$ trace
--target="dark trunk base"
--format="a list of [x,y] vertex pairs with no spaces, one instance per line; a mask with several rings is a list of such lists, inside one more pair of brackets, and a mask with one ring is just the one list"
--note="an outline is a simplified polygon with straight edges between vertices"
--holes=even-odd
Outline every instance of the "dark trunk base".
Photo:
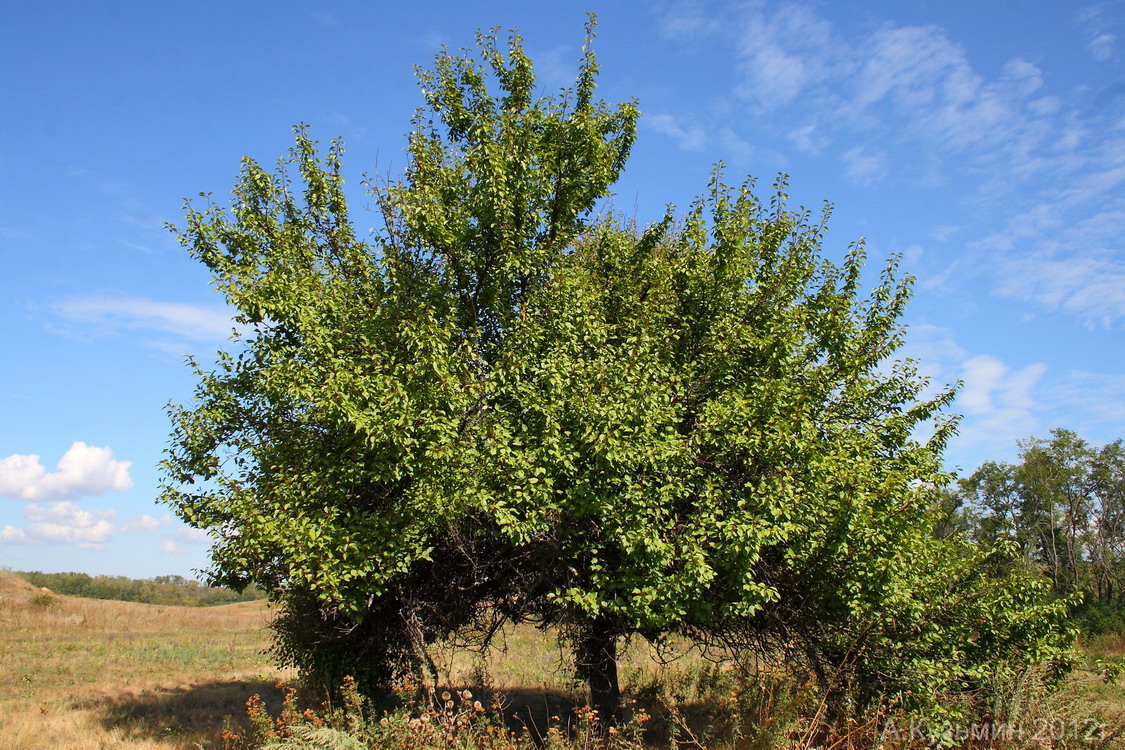
[[586,632],[578,650],[578,664],[580,675],[586,678],[590,691],[590,704],[597,712],[603,727],[607,727],[618,722],[621,717],[620,705],[621,701],[617,665],[617,649],[618,635],[608,622],[599,620],[592,623]]

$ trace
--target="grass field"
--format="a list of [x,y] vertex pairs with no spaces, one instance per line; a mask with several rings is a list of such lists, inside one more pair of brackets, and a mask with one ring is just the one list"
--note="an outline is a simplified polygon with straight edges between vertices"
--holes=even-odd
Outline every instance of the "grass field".
[[242,713],[248,695],[276,696],[275,683],[291,675],[272,667],[262,651],[268,645],[268,612],[261,601],[206,608],[160,606],[59,596],[37,589],[12,574],[0,572],[0,673],[7,678],[0,681],[0,749],[173,748],[216,747],[222,715]]
[[[160,606],[62,596],[41,590],[12,574],[0,571],[0,744],[0,750],[91,750],[95,748],[212,749],[221,747],[220,732],[224,716],[244,717],[247,698],[258,693],[275,713],[282,699],[278,683],[295,676],[272,665],[267,655],[269,610],[260,601],[205,608]],[[505,649],[483,663],[469,656],[446,653],[442,665],[453,686],[477,686],[483,681],[506,695],[519,714],[537,722],[581,701],[581,691],[571,680],[562,655],[549,638],[528,627],[508,633]],[[1125,689],[1119,684],[1106,685],[1090,672],[1079,671],[1053,703],[1073,716],[1100,715],[1112,726],[1125,723]],[[697,655],[690,655],[668,668],[655,664],[646,645],[633,644],[622,663],[622,682],[635,685],[688,683],[705,665]],[[1107,655],[1125,654],[1125,637],[1107,637],[1089,645],[1090,651]]]
[[[273,667],[267,654],[269,612],[262,601],[203,608],[149,605],[63,596],[40,590],[15,575],[0,570],[0,674],[11,677],[0,681],[0,750],[34,749],[85,750],[96,748],[218,748],[223,716],[243,716],[248,697],[259,693],[272,709],[281,703],[277,682],[294,678],[293,673]],[[582,700],[559,654],[540,633],[530,628],[517,630],[505,639],[506,649],[495,654],[486,667],[468,656],[446,654],[442,666],[456,684],[476,684],[486,668],[491,685],[540,716]],[[622,668],[624,678],[653,673],[658,668],[640,648],[634,648]]]

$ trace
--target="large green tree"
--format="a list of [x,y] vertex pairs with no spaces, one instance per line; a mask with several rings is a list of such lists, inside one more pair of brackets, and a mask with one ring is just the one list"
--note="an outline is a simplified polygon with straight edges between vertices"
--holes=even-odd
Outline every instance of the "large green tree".
[[[183,518],[215,535],[212,577],[225,584],[255,583],[282,603],[280,655],[325,680],[349,671],[373,686],[404,666],[424,667],[428,643],[455,633],[486,639],[505,620],[550,625],[571,645],[598,710],[611,715],[618,701],[616,653],[623,636],[680,633],[809,665],[828,686],[845,666],[867,693],[927,694],[988,676],[989,664],[1020,665],[1019,648],[1056,648],[1056,614],[1026,581],[984,581],[972,553],[928,535],[932,494],[941,482],[940,452],[954,425],[939,413],[951,391],[930,398],[910,362],[893,363],[910,282],[891,263],[868,293],[861,280],[865,252],[857,244],[835,265],[822,254],[826,218],[788,208],[782,180],[764,204],[749,183],[731,190],[717,173],[705,196],[686,213],[640,231],[611,214],[591,222],[591,212],[619,175],[633,141],[637,109],[595,100],[596,62],[588,45],[573,89],[541,99],[519,40],[480,35],[475,53],[441,55],[420,78],[427,105],[414,118],[402,180],[370,187],[386,225],[375,237],[359,239],[347,215],[338,142],[322,157],[302,128],[292,153],[272,174],[246,159],[231,208],[190,209],[179,239],[213,271],[216,285],[238,311],[242,329],[213,370],[201,370],[195,403],[171,409],[175,429],[166,461],[165,498]],[[927,442],[912,437],[926,423],[933,433]]]

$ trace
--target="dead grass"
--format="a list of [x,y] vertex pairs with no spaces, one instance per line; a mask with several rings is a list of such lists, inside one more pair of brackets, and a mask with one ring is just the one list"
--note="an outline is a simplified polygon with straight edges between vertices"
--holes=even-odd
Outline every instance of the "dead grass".
[[[295,675],[273,666],[263,651],[268,644],[268,610],[262,601],[205,608],[162,606],[61,596],[37,588],[14,575],[0,570],[0,672],[9,678],[0,682],[0,748],[82,750],[97,748],[177,749],[220,748],[219,733],[223,716],[244,716],[247,698],[260,693],[271,710],[281,703],[277,683]],[[569,663],[552,638],[528,626],[506,631],[486,664],[478,657],[451,648],[443,654],[442,667],[451,684],[486,686],[505,695],[520,721],[537,725],[583,701],[582,688],[573,682]],[[646,683],[661,669],[648,645],[638,640],[627,648],[622,659],[623,682]],[[677,666],[697,666],[703,659],[692,653]]]
[[[219,750],[223,716],[244,717],[247,698],[258,693],[275,714],[282,702],[278,682],[295,676],[274,666],[263,652],[269,642],[269,611],[261,601],[206,608],[162,606],[58,596],[0,570],[0,743],[0,750],[135,748],[139,750]],[[450,687],[471,687],[505,695],[516,724],[542,729],[550,716],[568,716],[570,708],[583,701],[582,688],[573,682],[567,658],[550,637],[528,626],[508,630],[488,660],[450,648],[439,661]],[[660,665],[652,648],[638,638],[623,653],[620,679],[638,695],[660,685],[704,725],[712,721],[698,692],[711,665],[701,654],[680,648],[679,658],[670,668]],[[1069,706],[1066,714],[1101,715],[1113,726],[1125,725],[1125,686],[1106,683],[1089,671],[1078,672],[1058,699]],[[1086,643],[1088,653],[1113,657],[1125,653],[1125,635]],[[763,708],[770,719],[780,716],[778,705]]]
[[268,643],[268,611],[261,601],[206,608],[159,606],[61,596],[43,591],[8,573],[0,572],[0,673],[7,677],[0,682],[0,748],[79,750],[119,747],[173,749],[217,748],[221,716],[242,714],[246,699],[254,692],[276,698],[276,681],[292,676],[273,667],[262,652]]

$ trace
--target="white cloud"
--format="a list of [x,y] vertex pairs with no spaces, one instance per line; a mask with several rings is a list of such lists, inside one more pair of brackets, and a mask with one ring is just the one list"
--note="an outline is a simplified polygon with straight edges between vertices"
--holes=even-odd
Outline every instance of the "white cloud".
[[75,544],[84,548],[103,548],[118,528],[112,522],[116,515],[115,510],[83,510],[71,501],[51,502],[45,506],[33,503],[25,508],[24,515],[31,523],[21,528],[6,526],[0,531],[0,542],[15,544]]
[[161,524],[157,519],[150,515],[146,514],[137,514],[129,517],[125,524],[121,525],[118,530],[124,532],[135,532],[146,533],[155,531],[159,529]]
[[[1072,369],[1054,390],[1053,395],[1059,402],[1066,405],[1068,413],[1088,415],[1085,421],[1107,423],[1119,431],[1121,423],[1125,421],[1125,374],[1115,373],[1099,373]],[[1116,437],[1125,437],[1119,433]]]
[[1115,35],[1107,33],[1098,35],[1087,44],[1087,48],[1092,58],[1098,61],[1105,61],[1112,57],[1113,51],[1113,46],[1116,39]]
[[766,107],[775,107],[792,102],[808,88],[821,82],[830,75],[834,49],[831,24],[808,9],[798,5],[784,4],[771,15],[755,11],[742,18],[742,29],[737,42],[737,50],[742,61],[739,67],[744,79],[736,91],[740,96]]
[[211,536],[207,531],[187,526],[182,526],[169,536],[165,536],[161,543],[161,551],[172,554],[182,554],[188,552],[183,545],[202,545],[209,544],[213,541]]
[[664,35],[671,38],[690,38],[704,36],[718,30],[720,24],[716,14],[710,11],[701,0],[676,0],[669,3],[662,8],[659,20],[660,28]]
[[1125,261],[1108,253],[1067,254],[1039,251],[1027,255],[1011,257],[1001,264],[1002,280],[995,291],[1002,296],[1035,301],[1053,310],[1061,310],[1072,313],[1088,322],[1110,328],[1119,319],[1125,316]]
[[800,151],[816,156],[831,140],[817,132],[817,124],[808,124],[790,131],[786,137]]
[[[711,6],[720,28],[732,30],[741,81],[735,88],[736,97],[767,111],[783,108],[806,123],[789,135],[798,148],[814,154],[818,147],[809,138],[815,131],[821,141],[841,130],[850,130],[866,139],[881,138],[925,146],[931,153],[946,155],[987,144],[993,152],[998,145],[1029,139],[1044,143],[1042,124],[1034,113],[1031,97],[1043,87],[1043,72],[1032,62],[1017,58],[1006,62],[1000,75],[989,81],[974,69],[964,48],[938,26],[884,24],[872,30],[849,34],[836,28],[812,8],[792,3],[744,6],[729,10]],[[1039,98],[1040,112],[1046,102]]]
[[868,186],[882,179],[887,174],[886,157],[884,153],[876,151],[869,151],[862,147],[857,146],[844,153],[842,157],[845,164],[848,179],[856,185]]
[[1013,59],[1004,64],[1002,80],[1020,95],[1027,96],[1035,92],[1043,86],[1043,80],[1042,71],[1033,63],[1020,59]]
[[114,523],[118,512],[114,509],[84,509],[69,500],[41,503],[29,503],[22,512],[28,523],[22,527],[7,525],[0,529],[0,543],[28,545],[75,544],[84,548],[104,548],[115,534],[123,532],[150,533],[159,529],[161,525],[158,520],[147,514],[131,515],[124,524]]
[[162,552],[170,554],[183,554],[187,552],[172,540],[167,538],[161,541],[160,549]]
[[108,491],[126,491],[134,486],[129,474],[131,462],[114,460],[111,448],[88,446],[80,441],[72,444],[56,465],[57,471],[47,472],[38,455],[12,455],[0,460],[0,495],[25,500],[68,500],[83,496],[100,495]]
[[957,399],[958,406],[968,414],[989,416],[1004,412],[1021,418],[1036,404],[1031,396],[1031,391],[1045,372],[1046,366],[1040,363],[1031,365],[1014,372],[1000,359],[991,355],[976,355],[962,362],[962,378],[964,386]]
[[231,308],[219,305],[200,305],[157,301],[136,297],[89,296],[70,299],[54,305],[54,312],[64,319],[104,332],[120,329],[158,331],[191,341],[214,341],[228,338],[234,326]]
[[1042,414],[1050,404],[1044,403],[1042,395],[1045,390],[1041,383],[1047,371],[1046,365],[1037,362],[1015,370],[1000,358],[990,354],[973,354],[956,343],[951,330],[930,325],[910,326],[902,354],[916,360],[920,374],[931,378],[930,396],[944,385],[959,380],[962,384],[951,410],[962,415],[959,432],[952,442],[947,458],[950,462],[971,469],[986,459],[1005,455],[1015,449],[1016,441],[1040,431]]
[[667,114],[660,114],[645,118],[642,122],[655,131],[671,137],[676,141],[679,148],[685,150],[698,150],[705,144],[706,136],[704,129],[697,124],[683,125],[674,116]]

